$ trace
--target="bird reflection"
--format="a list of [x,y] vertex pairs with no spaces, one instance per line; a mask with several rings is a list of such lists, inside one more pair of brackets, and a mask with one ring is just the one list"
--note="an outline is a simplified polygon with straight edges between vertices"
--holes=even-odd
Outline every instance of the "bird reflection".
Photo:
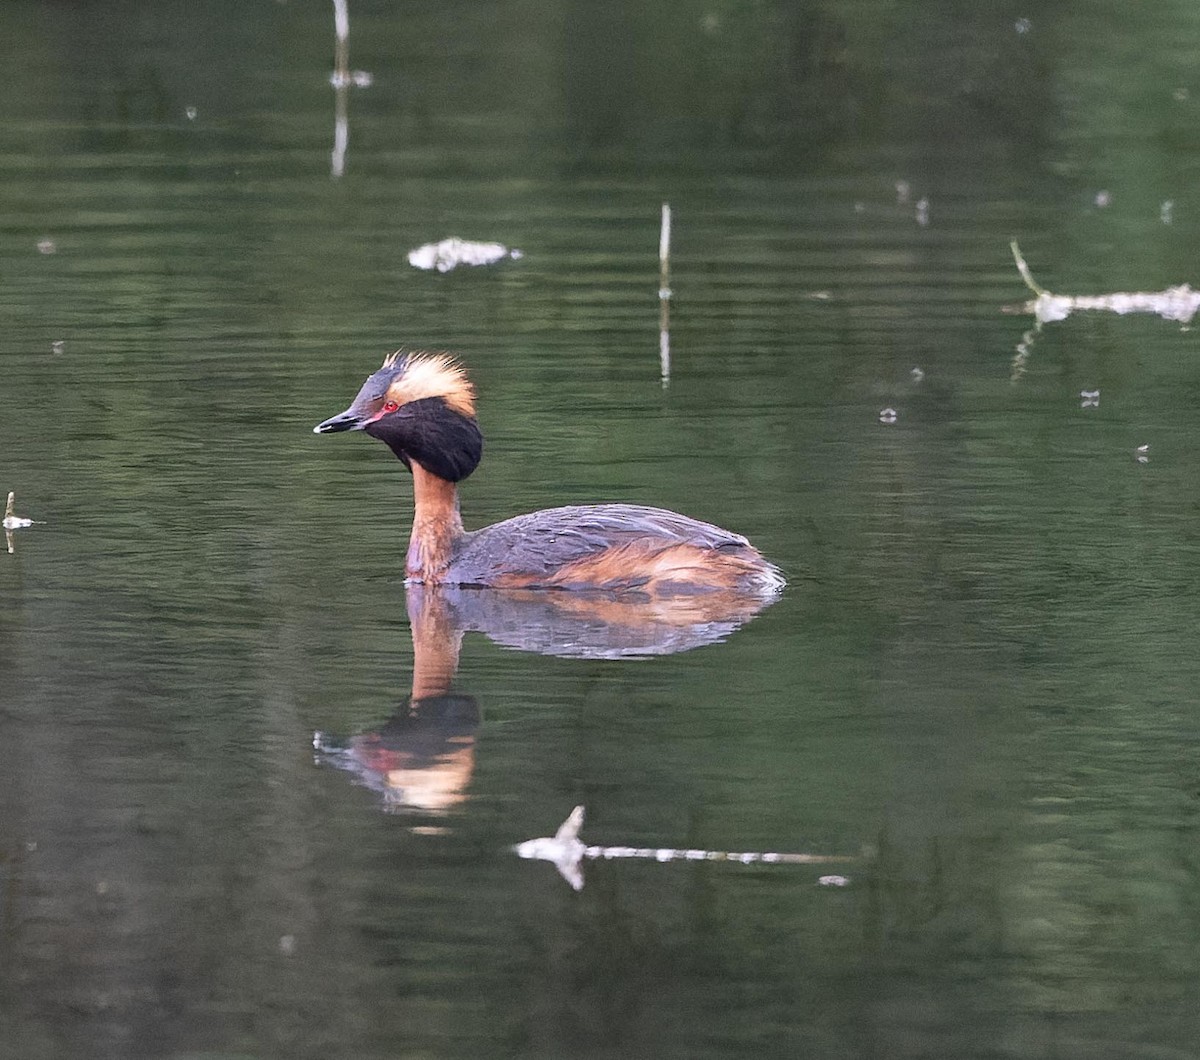
[[343,768],[381,797],[384,809],[444,815],[464,802],[474,768],[476,739],[483,715],[475,698],[452,688],[464,633],[478,631],[505,647],[559,657],[598,659],[626,659],[671,654],[722,641],[771,602],[772,598],[736,593],[683,594],[673,597],[485,589],[415,585],[406,586],[406,603],[413,644],[412,690],[388,720],[343,742],[318,731],[313,740],[317,763]]
[[455,624],[452,613],[434,593],[408,593],[406,600],[413,641],[413,668],[411,693],[388,720],[376,728],[360,733],[341,746],[320,731],[313,736],[318,763],[332,764],[353,773],[361,783],[380,794],[385,809],[445,813],[462,802],[474,768],[475,739],[482,715],[475,698],[452,690],[464,630]]
[[408,810],[436,814],[446,813],[462,801],[473,771],[476,733],[481,719],[478,704],[472,696],[449,693],[437,696],[407,698],[393,716],[380,726],[355,736],[341,748],[319,733],[313,740],[319,761],[345,768],[382,797],[384,808],[390,811]]

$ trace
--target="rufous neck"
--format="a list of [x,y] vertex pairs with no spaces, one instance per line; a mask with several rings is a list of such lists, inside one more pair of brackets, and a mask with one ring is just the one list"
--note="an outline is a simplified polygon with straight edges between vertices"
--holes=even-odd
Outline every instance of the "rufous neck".
[[457,668],[463,630],[455,621],[454,616],[440,589],[418,585],[409,585],[406,589],[406,602],[414,650],[412,685],[412,700],[414,704],[425,698],[443,696],[449,693]]
[[415,508],[413,528],[406,559],[406,577],[428,585],[440,582],[453,557],[454,545],[464,534],[459,508],[456,485],[429,472],[414,460],[411,465],[413,479]]

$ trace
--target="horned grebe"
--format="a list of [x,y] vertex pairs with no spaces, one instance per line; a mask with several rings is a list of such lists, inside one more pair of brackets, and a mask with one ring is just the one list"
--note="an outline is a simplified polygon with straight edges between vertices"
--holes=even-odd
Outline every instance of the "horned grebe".
[[641,505],[609,504],[559,507],[517,516],[472,532],[465,531],[460,516],[456,483],[467,477],[481,460],[483,441],[475,416],[474,388],[460,365],[447,355],[395,353],[369,376],[348,410],[315,426],[314,434],[361,430],[387,443],[414,476],[415,516],[405,567],[408,582],[530,589],[593,590],[667,595],[700,591],[724,591],[764,596],[779,593],[785,584],[783,576],[744,537],[670,511]]

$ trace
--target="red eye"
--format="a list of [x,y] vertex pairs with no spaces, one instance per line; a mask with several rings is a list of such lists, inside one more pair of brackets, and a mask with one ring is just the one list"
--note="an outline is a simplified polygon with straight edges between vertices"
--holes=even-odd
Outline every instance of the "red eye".
[[384,413],[391,413],[396,411],[399,407],[397,402],[389,400],[384,403],[382,409]]

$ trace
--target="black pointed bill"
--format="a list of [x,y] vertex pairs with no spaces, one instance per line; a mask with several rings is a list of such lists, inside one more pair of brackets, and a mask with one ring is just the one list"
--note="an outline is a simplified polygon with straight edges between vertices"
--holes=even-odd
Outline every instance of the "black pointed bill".
[[317,424],[312,431],[317,434],[323,434],[362,429],[369,421],[352,410],[348,410]]

